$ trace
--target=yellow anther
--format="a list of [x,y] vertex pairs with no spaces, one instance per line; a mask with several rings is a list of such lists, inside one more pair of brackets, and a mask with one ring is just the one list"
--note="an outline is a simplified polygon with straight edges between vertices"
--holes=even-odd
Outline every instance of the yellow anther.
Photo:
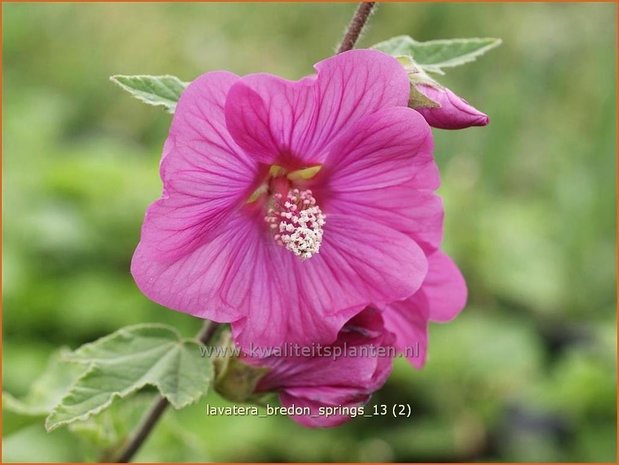
[[268,191],[268,186],[264,183],[263,183],[251,194],[247,201],[247,203],[252,203],[258,200],[258,198],[264,194]]
[[287,178],[292,181],[307,180],[313,178],[320,170],[322,166],[320,165],[316,165],[311,167],[310,167],[293,171],[287,174]]
[[275,177],[283,175],[286,172],[284,168],[278,165],[272,165],[270,168],[269,172],[269,176],[271,177]]

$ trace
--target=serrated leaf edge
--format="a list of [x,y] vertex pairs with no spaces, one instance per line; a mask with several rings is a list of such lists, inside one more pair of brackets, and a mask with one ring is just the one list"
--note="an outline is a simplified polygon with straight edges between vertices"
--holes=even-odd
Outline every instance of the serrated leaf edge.
[[[455,41],[467,43],[474,42],[479,42],[491,40],[492,42],[472,52],[467,53],[464,58],[460,58],[460,60],[452,64],[443,64],[439,65],[427,64],[416,64],[425,71],[441,75],[445,74],[442,68],[450,68],[475,61],[478,57],[499,46],[504,42],[500,38],[488,37],[464,38],[442,39],[438,39],[427,41],[418,41],[407,35],[404,34],[393,37],[370,46],[373,49],[379,49],[379,47],[386,43],[398,40],[405,41],[417,45],[421,44],[425,45],[440,44],[449,44]],[[400,55],[401,56],[407,56],[412,59],[411,55]],[[388,53],[393,56],[398,56]]]
[[96,362],[74,358],[75,353],[79,351],[84,350],[114,338],[120,335],[128,336],[131,331],[146,329],[165,329],[171,331],[178,341],[182,341],[183,339],[180,333],[174,327],[159,323],[143,323],[141,324],[132,325],[121,328],[94,341],[84,344],[76,349],[62,354],[62,360],[65,361],[80,364],[95,364]]
[[165,74],[167,75],[128,75],[118,74],[110,76],[110,81],[111,81],[129,93],[135,98],[151,106],[164,106],[170,113],[174,113],[176,105],[176,103],[156,102],[151,101],[135,93],[136,89],[129,86],[120,81],[119,78],[157,79],[168,78],[175,79],[186,88],[190,84],[173,75]]
[[428,65],[419,64],[417,65],[429,72],[433,72],[439,74],[444,74],[441,68],[450,68],[475,61],[478,57],[499,46],[502,44],[502,39],[487,37],[485,38],[450,39],[440,39],[423,42],[413,41],[417,44],[433,44],[450,43],[456,41],[467,43],[474,42],[478,42],[492,40],[493,42],[465,55],[452,60],[457,61],[452,64],[446,63],[448,64],[432,65],[434,64]]
[[[197,402],[204,394],[201,395],[192,400],[181,403],[174,403],[166,396],[162,392],[158,385],[148,381],[146,381],[138,385],[132,386],[133,389],[112,393],[110,398],[105,402],[99,406],[81,415],[65,420],[51,423],[50,419],[57,410],[61,403],[60,403],[50,411],[45,420],[45,428],[47,432],[51,432],[59,427],[80,421],[84,421],[100,413],[111,405],[118,398],[122,399],[146,386],[152,386],[156,388],[158,392],[168,400],[174,408],[178,410]],[[112,333],[80,347],[81,348],[95,344],[100,341],[109,339],[121,333],[136,329],[151,328],[167,329],[174,333],[178,340],[176,343],[180,345],[190,343],[200,346],[195,340],[181,337],[180,333],[174,328],[167,325],[156,323],[149,323],[147,324],[140,324],[124,327]],[[64,399],[74,393],[74,389],[83,379],[91,374],[94,370],[101,365],[96,362],[89,362],[89,366],[87,370],[75,380],[63,397]],[[84,361],[72,360],[68,360],[78,363],[85,363]]]

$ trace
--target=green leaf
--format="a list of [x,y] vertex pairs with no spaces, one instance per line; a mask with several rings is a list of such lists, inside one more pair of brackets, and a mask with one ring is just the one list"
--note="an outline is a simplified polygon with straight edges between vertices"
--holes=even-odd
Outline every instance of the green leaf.
[[426,71],[443,74],[443,68],[453,67],[474,61],[479,57],[502,43],[501,39],[491,38],[450,39],[421,42],[416,41],[409,36],[404,35],[392,38],[374,45],[373,48],[395,56],[403,55],[412,57],[419,66]]
[[62,425],[85,420],[109,407],[115,398],[123,398],[148,385],[155,386],[163,396],[167,398],[175,409],[179,409],[195,402],[207,392],[213,373],[211,360],[200,357],[199,345],[196,341],[182,338],[176,330],[168,326],[155,324],[144,324],[127,327],[78,349],[69,356],[68,360],[81,364],[87,367],[68,392],[54,408],[46,420],[46,429],[50,431]]
[[118,85],[138,99],[150,105],[163,105],[170,113],[174,113],[176,104],[187,85],[187,84],[174,76],[168,75],[159,76],[141,75],[115,75],[109,79]]
[[116,402],[100,414],[91,417],[85,421],[74,422],[68,426],[68,430],[88,445],[87,450],[92,453],[91,460],[107,462],[112,461],[121,445],[125,442],[146,411],[151,407],[156,396],[156,392],[140,392],[121,403]]

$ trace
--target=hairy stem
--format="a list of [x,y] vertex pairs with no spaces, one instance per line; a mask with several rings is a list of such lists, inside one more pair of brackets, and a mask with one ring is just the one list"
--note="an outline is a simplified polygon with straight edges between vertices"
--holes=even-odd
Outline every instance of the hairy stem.
[[350,22],[346,32],[337,51],[338,54],[353,49],[372,11],[375,6],[376,2],[361,2],[358,7]]
[[[125,463],[130,462],[133,457],[137,452],[167,409],[169,402],[165,397],[158,395],[151,407],[145,415],[127,443],[118,456],[115,462],[120,463]],[[220,324],[206,320],[199,333],[196,335],[196,339],[203,344],[208,344]]]

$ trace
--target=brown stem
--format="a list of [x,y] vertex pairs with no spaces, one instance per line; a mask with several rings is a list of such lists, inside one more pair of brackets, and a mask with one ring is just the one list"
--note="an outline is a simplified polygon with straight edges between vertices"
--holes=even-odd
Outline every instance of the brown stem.
[[[169,405],[169,401],[165,397],[158,395],[155,401],[143,418],[139,425],[134,432],[129,441],[119,454],[115,462],[120,463],[125,463],[130,462],[133,457],[142,445],[154,427],[158,422]],[[195,338],[200,342],[206,344],[210,341],[220,324],[206,320],[202,328]]]
[[161,417],[169,405],[169,401],[164,397],[158,394],[157,398],[147,413],[134,433],[130,440],[121,452],[115,462],[120,463],[125,463],[130,462],[134,455],[139,449]]
[[375,6],[376,2],[361,2],[358,7],[350,23],[339,47],[337,52],[338,54],[353,49],[372,11]]

